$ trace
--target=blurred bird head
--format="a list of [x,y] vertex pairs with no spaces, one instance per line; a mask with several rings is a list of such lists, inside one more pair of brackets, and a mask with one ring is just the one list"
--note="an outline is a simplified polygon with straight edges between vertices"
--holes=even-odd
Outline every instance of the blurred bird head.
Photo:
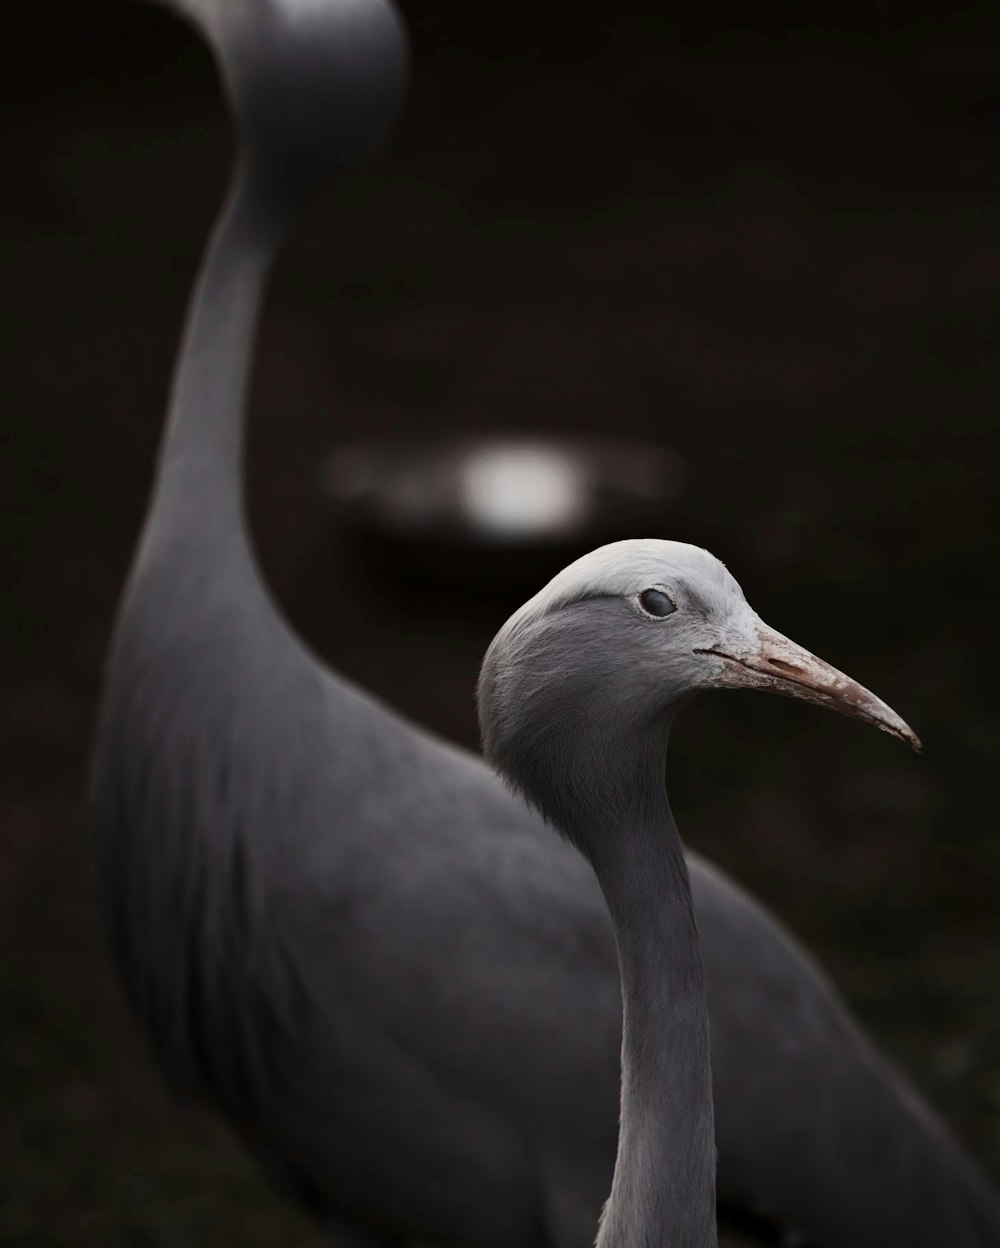
[[351,169],[370,158],[382,144],[397,113],[406,81],[407,43],[404,28],[390,0],[163,0],[166,6],[195,23],[213,48],[253,174],[284,194],[301,196],[312,192],[328,178]]

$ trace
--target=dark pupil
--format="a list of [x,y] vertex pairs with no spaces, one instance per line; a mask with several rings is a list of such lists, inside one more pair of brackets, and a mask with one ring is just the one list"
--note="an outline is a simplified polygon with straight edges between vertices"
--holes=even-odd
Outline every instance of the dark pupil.
[[656,617],[666,617],[675,611],[675,604],[665,593],[654,589],[650,589],[643,592],[640,596],[640,602],[644,610],[649,614]]

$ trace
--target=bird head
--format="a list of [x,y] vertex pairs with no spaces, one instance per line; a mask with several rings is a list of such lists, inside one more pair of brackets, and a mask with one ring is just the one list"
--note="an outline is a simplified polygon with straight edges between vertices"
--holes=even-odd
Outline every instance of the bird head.
[[671,541],[631,540],[604,546],[569,565],[506,622],[489,648],[482,667],[478,696],[481,729],[487,760],[557,822],[560,815],[545,795],[555,791],[554,778],[585,792],[591,774],[628,773],[625,757],[659,750],[660,768],[668,727],[678,707],[698,692],[721,688],[754,688],[814,703],[867,722],[920,749],[919,740],[905,722],[873,693],[764,623],[747,602],[738,583],[719,560],[703,549]]
[[404,28],[390,0],[166,0],[167,5],[195,24],[213,48],[253,172],[273,189],[300,196],[310,193],[331,176],[350,170],[371,157],[383,142],[396,115],[406,81],[407,45]]

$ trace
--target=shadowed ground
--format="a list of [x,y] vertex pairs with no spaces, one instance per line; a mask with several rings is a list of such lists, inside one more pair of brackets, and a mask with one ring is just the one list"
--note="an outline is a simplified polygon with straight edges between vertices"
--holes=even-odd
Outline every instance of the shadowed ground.
[[[464,588],[359,561],[329,523],[316,477],[322,453],[341,436],[505,428],[628,433],[674,448],[688,464],[688,492],[658,534],[704,544],[727,560],[763,617],[885,696],[925,739],[920,760],[876,734],[788,703],[728,695],[691,708],[676,733],[671,786],[682,832],[767,899],[819,953],[867,1023],[1000,1182],[998,991],[1000,856],[993,783],[1000,747],[996,598],[1000,265],[1000,93],[994,68],[1000,18],[883,8],[877,17],[816,9],[811,29],[797,29],[777,11],[754,33],[726,21],[651,15],[630,2],[608,21],[581,8],[568,31],[554,13],[423,10],[416,17],[415,93],[399,139],[378,168],[314,210],[296,233],[277,273],[260,353],[252,446],[252,511],[270,580],[301,631],[346,673],[444,734],[474,742],[474,672],[495,627],[553,569],[526,566],[524,584]],[[3,203],[5,394],[0,426],[2,600],[0,902],[0,1241],[26,1245],[308,1244],[315,1233],[271,1194],[220,1127],[171,1107],[113,984],[94,931],[81,792],[102,654],[143,505],[183,302],[223,180],[229,141],[207,56],[178,24],[142,5],[97,3],[20,8],[7,30],[0,123],[8,187]]]

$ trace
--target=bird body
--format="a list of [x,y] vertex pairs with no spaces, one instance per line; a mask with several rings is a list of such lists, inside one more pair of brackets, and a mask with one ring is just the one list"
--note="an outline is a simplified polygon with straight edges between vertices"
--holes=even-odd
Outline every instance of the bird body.
[[[172,1081],[216,1102],[266,1166],[319,1215],[372,1235],[481,1247],[590,1244],[614,1162],[621,1008],[615,947],[602,897],[587,865],[475,757],[415,727],[323,665],[296,636],[274,604],[254,562],[242,501],[242,435],[254,334],[267,273],[283,230],[315,187],[379,140],[399,92],[403,63],[398,28],[380,0],[359,61],[351,60],[350,24],[327,21],[339,0],[246,0],[237,37],[218,21],[219,6],[186,2],[209,26],[244,138],[244,159],[199,277],[181,350],[152,500],[115,629],[96,741],[92,798],[98,891],[114,954],[132,1003]],[[988,1194],[951,1139],[884,1066],[857,1031],[823,978],[758,905],[712,868],[691,856],[691,885],[703,946],[713,1034],[721,1195],[846,1247],[1000,1244]],[[362,143],[344,120],[342,94],[328,98],[325,71],[340,58],[364,101]],[[308,116],[289,174],[277,122]],[[251,14],[273,22],[294,11],[278,39],[253,38]],[[324,118],[309,91],[332,110],[333,153],[316,154]],[[862,1170],[845,1150],[862,1138],[868,1153]],[[824,1119],[821,1149],[806,1146],[818,1116]]]

